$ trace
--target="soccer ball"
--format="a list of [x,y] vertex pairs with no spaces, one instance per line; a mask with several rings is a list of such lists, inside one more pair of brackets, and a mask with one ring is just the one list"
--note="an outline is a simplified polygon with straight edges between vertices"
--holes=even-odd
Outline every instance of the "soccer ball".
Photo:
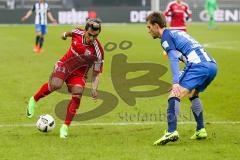
[[45,114],[43,115],[41,115],[38,120],[36,124],[37,129],[42,132],[49,132],[54,129],[55,125],[55,121],[53,117],[51,115]]

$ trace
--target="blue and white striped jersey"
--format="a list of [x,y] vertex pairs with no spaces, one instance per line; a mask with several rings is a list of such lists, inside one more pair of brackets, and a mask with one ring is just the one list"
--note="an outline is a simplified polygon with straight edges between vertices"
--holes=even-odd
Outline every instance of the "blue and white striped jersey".
[[46,25],[47,25],[47,12],[49,11],[48,4],[46,3],[35,3],[33,6],[32,11],[35,12],[36,16],[35,14],[35,24]]
[[164,49],[167,53],[171,50],[176,50],[181,53],[185,57],[187,61],[186,63],[194,63],[196,64],[202,62],[211,61],[215,62],[213,58],[206,52],[201,44],[195,40],[189,35],[186,32],[178,30],[173,30],[165,29],[162,36],[161,40],[161,44]]

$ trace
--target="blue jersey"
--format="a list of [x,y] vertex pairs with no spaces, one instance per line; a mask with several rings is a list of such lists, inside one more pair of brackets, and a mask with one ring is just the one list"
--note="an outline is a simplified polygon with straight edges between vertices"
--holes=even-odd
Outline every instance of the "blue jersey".
[[198,63],[208,61],[214,61],[214,59],[206,52],[201,44],[195,40],[189,35],[186,32],[178,30],[173,30],[165,29],[162,36],[161,41],[162,46],[167,53],[169,53],[170,50],[175,50],[179,51],[186,59],[188,64],[189,63]]
[[173,30],[165,29],[162,36],[161,40],[161,44],[164,49],[168,54],[169,59],[171,63],[171,67],[173,83],[179,83],[179,67],[178,63],[180,57],[184,57],[185,61],[185,63],[187,67],[193,64],[198,65],[196,64],[201,64],[204,62],[211,62],[215,63],[215,60],[206,52],[201,44],[195,40],[189,35],[186,32],[178,30]]

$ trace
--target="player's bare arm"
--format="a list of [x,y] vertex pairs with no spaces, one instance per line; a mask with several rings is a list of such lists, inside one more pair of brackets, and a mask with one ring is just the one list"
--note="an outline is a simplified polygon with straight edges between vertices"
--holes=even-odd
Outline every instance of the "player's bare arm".
[[29,10],[26,14],[26,15],[21,18],[21,21],[24,21],[29,18],[32,14],[32,10]]
[[50,19],[52,23],[57,24],[57,21],[53,16],[51,12],[47,12],[47,15],[49,19]]
[[92,76],[92,98],[95,99],[97,98],[97,90],[99,82],[99,79],[100,73],[93,71]]

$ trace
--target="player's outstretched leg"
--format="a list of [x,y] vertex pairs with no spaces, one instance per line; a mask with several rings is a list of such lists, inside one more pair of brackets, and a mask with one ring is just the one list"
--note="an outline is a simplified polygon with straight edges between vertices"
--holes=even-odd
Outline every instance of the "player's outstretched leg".
[[164,145],[169,142],[174,142],[178,140],[179,139],[179,135],[176,129],[177,129],[177,116],[179,111],[180,103],[180,99],[176,97],[171,97],[170,99],[169,97],[168,104],[167,116],[168,126],[168,131],[158,140],[154,142],[154,145]]
[[26,115],[28,118],[32,118],[34,114],[35,110],[37,107],[37,103],[39,99],[44,97],[51,93],[51,92],[49,88],[50,88],[48,83],[45,83],[41,88],[35,95],[31,97],[28,103],[26,114]]
[[190,98],[191,103],[191,107],[195,120],[197,124],[196,131],[192,137],[190,138],[193,139],[203,139],[207,137],[207,133],[204,127],[203,115],[203,111],[201,102],[198,96],[193,96],[195,97]]

